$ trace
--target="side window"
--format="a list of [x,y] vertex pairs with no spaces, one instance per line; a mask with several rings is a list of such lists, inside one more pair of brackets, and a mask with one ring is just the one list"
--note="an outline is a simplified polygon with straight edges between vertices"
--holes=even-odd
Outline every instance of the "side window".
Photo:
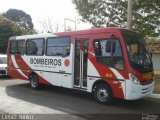
[[10,41],[10,53],[13,54],[17,54],[17,43],[14,39],[14,41]]
[[98,40],[94,41],[93,46],[94,44],[94,50],[96,58],[98,63],[101,64],[111,67],[115,68],[124,69],[124,65],[122,53],[122,49],[120,43],[118,39],[101,39],[103,40]]
[[70,38],[68,37],[62,37],[58,38],[48,38],[47,43],[47,50],[46,55],[53,56],[69,56],[70,52]]
[[43,55],[44,47],[44,39],[29,39],[31,40],[27,40],[26,45],[26,54],[29,55],[39,55],[39,56]]
[[17,54],[19,54],[23,55],[25,52],[25,41],[24,40],[21,40],[17,41]]
[[18,54],[23,55],[25,52],[25,40],[18,40],[16,41],[11,41],[10,44],[10,49],[11,47],[10,52],[12,54]]

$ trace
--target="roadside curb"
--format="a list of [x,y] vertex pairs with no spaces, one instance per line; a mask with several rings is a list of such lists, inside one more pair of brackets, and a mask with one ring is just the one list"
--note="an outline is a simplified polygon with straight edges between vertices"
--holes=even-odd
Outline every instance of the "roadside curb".
[[160,94],[152,94],[146,97],[157,99],[160,99]]

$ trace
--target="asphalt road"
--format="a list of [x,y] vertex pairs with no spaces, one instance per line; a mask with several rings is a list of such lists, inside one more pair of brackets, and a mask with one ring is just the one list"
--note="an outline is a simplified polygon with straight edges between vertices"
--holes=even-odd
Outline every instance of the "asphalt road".
[[[56,114],[59,118],[63,117],[63,119],[79,119],[77,120],[86,119],[92,119],[97,117],[98,120],[103,114],[103,116],[111,118],[116,115],[118,120],[120,115],[121,118],[126,118],[125,116],[127,115],[132,118],[135,119],[133,116],[138,115],[142,116],[144,114],[151,114],[156,115],[160,113],[160,100],[149,98],[145,98],[138,100],[133,101],[119,100],[115,99],[113,103],[109,105],[103,105],[98,103],[94,101],[92,94],[76,90],[72,90],[64,88],[52,86],[47,86],[45,87],[41,90],[31,90],[27,81],[20,80],[16,80],[8,77],[4,77],[0,76],[0,113],[17,114],[44,114],[38,117],[38,119],[47,116],[52,118],[53,113],[55,118]],[[160,118],[160,116],[157,117]]]

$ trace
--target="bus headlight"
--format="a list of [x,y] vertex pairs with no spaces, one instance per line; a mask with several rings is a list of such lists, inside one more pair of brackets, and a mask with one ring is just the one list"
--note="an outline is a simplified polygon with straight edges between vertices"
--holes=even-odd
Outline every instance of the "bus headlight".
[[139,82],[138,78],[131,74],[130,73],[130,77],[134,84],[136,84],[140,85],[140,80]]

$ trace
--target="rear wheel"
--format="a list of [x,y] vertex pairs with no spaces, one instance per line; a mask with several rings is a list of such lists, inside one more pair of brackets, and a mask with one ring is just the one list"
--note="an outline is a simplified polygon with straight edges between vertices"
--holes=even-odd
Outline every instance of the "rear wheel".
[[94,92],[94,96],[96,101],[102,104],[110,104],[111,103],[113,98],[112,91],[108,85],[104,84],[99,84],[101,85],[97,85]]
[[30,85],[32,89],[39,89],[40,88],[39,79],[38,81],[38,76],[36,74],[32,74],[30,77]]

